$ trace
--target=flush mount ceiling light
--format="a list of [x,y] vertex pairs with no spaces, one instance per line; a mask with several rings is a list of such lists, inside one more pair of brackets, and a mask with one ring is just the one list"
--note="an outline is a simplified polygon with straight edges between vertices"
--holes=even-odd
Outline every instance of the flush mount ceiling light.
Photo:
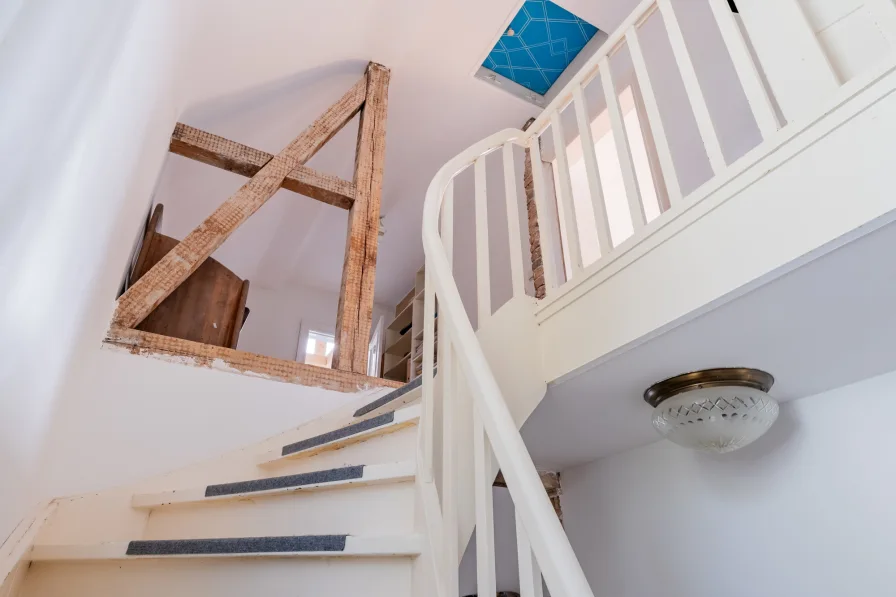
[[645,391],[644,400],[654,407],[652,424],[662,436],[679,445],[700,450],[719,453],[734,451],[751,443],[763,435],[776,420],[779,412],[778,402],[767,394],[774,382],[772,375],[760,370],[745,368],[718,368],[686,373],[656,383]]

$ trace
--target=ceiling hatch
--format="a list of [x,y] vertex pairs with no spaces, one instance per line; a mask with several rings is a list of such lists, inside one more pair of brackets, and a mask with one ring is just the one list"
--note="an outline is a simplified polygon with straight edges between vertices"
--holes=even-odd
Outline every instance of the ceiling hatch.
[[[563,72],[597,32],[598,28],[549,0],[526,0],[522,5],[487,56],[477,74],[479,78],[500,84],[500,80],[495,74],[543,97]],[[537,99],[530,96],[525,99]]]

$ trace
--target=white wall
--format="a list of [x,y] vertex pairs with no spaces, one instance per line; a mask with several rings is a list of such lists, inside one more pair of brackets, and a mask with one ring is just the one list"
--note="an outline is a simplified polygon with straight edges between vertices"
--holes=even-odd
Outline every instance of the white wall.
[[891,404],[896,387],[896,372],[783,405],[779,419],[765,437],[738,452],[722,456],[704,455],[663,441],[564,471],[562,500],[567,532],[596,595],[688,597],[790,597],[801,595],[840,597],[847,595],[890,595],[893,591],[891,556],[896,550],[896,514],[892,505],[896,490],[896,464],[892,444]]
[[[129,248],[136,230],[119,225],[129,203],[136,206],[138,223],[168,142],[155,136],[156,131],[169,130],[179,107],[172,85],[178,71],[172,58],[178,53],[177,33],[182,24],[171,2],[95,0],[73,3],[62,0],[33,0],[21,4],[0,45],[0,131],[0,151],[5,161],[0,183],[0,268],[4,279],[0,290],[0,455],[0,536],[4,536],[31,502],[34,471],[50,426],[71,355],[78,353],[77,340],[90,320],[99,281],[106,280],[105,292],[115,292],[123,266],[111,274],[105,267],[107,251],[120,240]],[[112,297],[101,304],[107,324]],[[96,347],[101,328],[90,338]],[[128,248],[119,258],[123,265]]]
[[[330,334],[335,332],[338,301],[338,293],[302,286],[294,286],[276,290],[255,286],[251,284],[247,302],[250,312],[239,338],[238,349],[283,359],[296,360],[298,346],[305,347],[309,330]],[[384,317],[387,325],[394,315],[394,307],[374,304],[372,326],[376,326],[379,317]]]
[[138,356],[114,349],[91,350],[79,363],[79,370],[72,375],[61,399],[44,450],[38,489],[40,496],[54,496],[101,490],[137,481],[209,459],[292,428],[357,399],[358,395],[284,383]]

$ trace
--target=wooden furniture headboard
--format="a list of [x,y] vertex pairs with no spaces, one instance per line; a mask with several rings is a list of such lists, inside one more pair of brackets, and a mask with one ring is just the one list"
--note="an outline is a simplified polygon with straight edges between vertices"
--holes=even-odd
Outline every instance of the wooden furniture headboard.
[[[207,258],[197,270],[137,326],[138,330],[224,347],[236,348],[241,328],[249,314],[246,304],[250,281],[241,279],[215,259]],[[163,211],[163,204],[157,204],[152,212],[135,265],[129,277],[129,285],[136,281],[178,244],[178,240],[159,233]]]

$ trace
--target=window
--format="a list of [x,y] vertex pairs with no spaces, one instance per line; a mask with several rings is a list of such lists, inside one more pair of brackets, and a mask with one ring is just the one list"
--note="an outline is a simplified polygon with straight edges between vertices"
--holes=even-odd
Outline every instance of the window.
[[335,336],[311,330],[308,335],[305,354],[305,364],[328,368],[332,368],[333,353],[335,346]]

